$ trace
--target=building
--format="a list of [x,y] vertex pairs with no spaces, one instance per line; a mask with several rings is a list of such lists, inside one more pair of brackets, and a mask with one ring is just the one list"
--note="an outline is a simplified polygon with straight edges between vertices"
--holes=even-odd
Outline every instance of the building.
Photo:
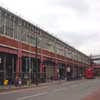
[[64,78],[66,74],[66,68],[69,67],[71,68],[72,76],[74,77],[78,77],[80,73],[82,74],[85,68],[90,66],[90,58],[81,52],[79,51],[67,44],[55,37],[51,35],[47,32],[29,22],[12,13],[5,9],[1,7],[0,8],[0,80],[2,81],[5,79],[14,80],[16,76],[17,77],[21,77],[24,80],[31,79],[33,82],[37,76],[38,80],[41,80],[58,79],[59,75],[61,77],[59,78]]

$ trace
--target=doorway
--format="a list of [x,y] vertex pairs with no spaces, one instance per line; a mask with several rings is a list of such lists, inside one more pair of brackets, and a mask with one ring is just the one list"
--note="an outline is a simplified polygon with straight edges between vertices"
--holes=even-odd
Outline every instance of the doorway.
[[13,83],[14,81],[16,70],[16,56],[14,55],[4,53],[0,53],[0,83],[3,84],[3,81],[7,79],[8,80]]

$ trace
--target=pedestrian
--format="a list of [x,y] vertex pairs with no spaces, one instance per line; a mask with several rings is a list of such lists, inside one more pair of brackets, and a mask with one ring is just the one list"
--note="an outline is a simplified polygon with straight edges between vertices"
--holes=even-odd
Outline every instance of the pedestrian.
[[9,88],[11,88],[12,82],[11,78],[9,81]]
[[0,81],[0,87],[2,84],[1,79]]
[[20,79],[19,77],[18,84],[21,88],[22,82],[21,77]]
[[70,67],[67,67],[67,80],[70,81],[71,79],[71,71]]
[[15,85],[17,88],[18,84],[18,77],[16,77],[15,81]]

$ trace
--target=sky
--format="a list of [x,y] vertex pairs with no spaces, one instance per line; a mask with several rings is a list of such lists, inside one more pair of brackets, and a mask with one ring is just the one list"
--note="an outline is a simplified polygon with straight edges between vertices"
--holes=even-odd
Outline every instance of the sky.
[[100,0],[0,0],[0,6],[4,7],[16,14],[27,20],[36,25],[47,31],[51,34],[57,37],[67,43],[79,50],[88,55],[95,55],[100,54]]

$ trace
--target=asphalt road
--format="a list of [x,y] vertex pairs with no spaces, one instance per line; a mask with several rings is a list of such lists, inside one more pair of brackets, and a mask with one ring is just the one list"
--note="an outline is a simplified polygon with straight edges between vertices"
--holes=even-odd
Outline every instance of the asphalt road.
[[0,100],[83,100],[83,98],[87,96],[99,88],[100,88],[100,80],[98,77],[97,79],[83,80],[76,81],[70,82],[65,82],[61,83],[63,82],[60,83],[60,82],[56,84],[53,84],[53,83],[47,86],[44,86],[31,89],[25,89],[14,91],[0,93]]

